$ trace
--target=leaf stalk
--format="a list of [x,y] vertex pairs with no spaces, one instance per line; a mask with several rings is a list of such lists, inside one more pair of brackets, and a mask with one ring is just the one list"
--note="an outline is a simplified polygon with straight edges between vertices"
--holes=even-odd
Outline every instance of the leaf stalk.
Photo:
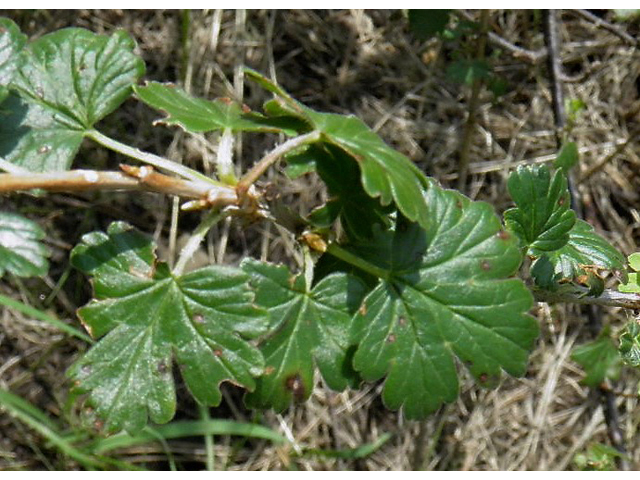
[[267,169],[275,163],[283,156],[292,151],[305,145],[313,143],[317,141],[321,138],[321,131],[314,130],[308,133],[289,140],[269,152],[248,171],[241,179],[238,183],[236,189],[240,197],[249,190],[249,189]]
[[99,144],[116,152],[163,170],[179,175],[184,178],[194,181],[206,182],[210,184],[220,185],[220,183],[194,170],[162,157],[129,146],[111,138],[95,130],[90,130],[85,133],[86,137],[90,138]]
[[367,273],[384,280],[390,280],[390,272],[377,266],[346,250],[335,243],[330,243],[327,247],[326,252],[341,260],[342,260],[354,266]]

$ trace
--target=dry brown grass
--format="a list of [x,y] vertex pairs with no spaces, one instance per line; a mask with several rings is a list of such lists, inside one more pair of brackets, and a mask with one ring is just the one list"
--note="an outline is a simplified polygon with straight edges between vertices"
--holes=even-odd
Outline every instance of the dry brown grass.
[[[445,79],[444,70],[451,48],[439,41],[417,42],[407,33],[406,22],[397,11],[192,11],[187,53],[181,40],[181,13],[173,11],[6,12],[30,35],[40,35],[65,26],[81,26],[100,33],[123,27],[136,38],[151,80],[182,82],[194,94],[206,97],[233,96],[256,108],[267,98],[263,91],[245,84],[238,70],[245,64],[273,76],[297,98],[314,108],[341,113],[355,113],[445,186],[455,186],[458,156],[469,91]],[[497,390],[481,390],[463,372],[458,400],[423,422],[406,422],[399,413],[385,410],[379,398],[380,385],[367,385],[361,390],[335,394],[319,383],[310,401],[280,415],[264,412],[263,422],[308,447],[327,449],[358,447],[389,431],[394,437],[370,457],[355,461],[296,455],[295,446],[277,447],[267,442],[236,443],[236,439],[219,438],[215,448],[217,465],[231,470],[330,469],[405,470],[417,469],[462,470],[564,470],[572,467],[573,456],[592,442],[608,442],[602,407],[595,395],[579,382],[583,374],[570,358],[571,348],[589,338],[585,318],[575,307],[539,305],[535,311],[542,330],[524,379],[505,378]],[[567,11],[562,16],[563,61],[568,75],[576,80],[565,85],[566,97],[583,100],[587,106],[572,134],[581,151],[580,173],[603,164],[578,185],[587,220],[625,254],[637,251],[640,234],[640,150],[637,139],[610,155],[640,129],[640,59],[637,52],[611,33]],[[500,212],[509,207],[504,181],[516,164],[552,161],[556,151],[548,76],[544,64],[531,66],[505,53],[493,60],[496,71],[509,80],[509,93],[497,100],[484,91],[471,147],[470,182],[467,195],[492,203]],[[172,202],[150,194],[133,199],[126,195],[74,196],[55,194],[46,199],[0,198],[3,208],[29,211],[47,228],[54,256],[51,274],[42,280],[2,281],[0,291],[74,322],[74,310],[89,298],[85,280],[72,272],[61,290],[49,297],[66,268],[65,257],[80,235],[122,217],[166,244]],[[60,414],[66,390],[63,372],[76,357],[82,345],[39,323],[4,308],[0,317],[0,384],[55,416]],[[200,168],[216,151],[216,135],[196,136],[149,126],[157,114],[130,100],[121,111],[104,122],[103,128],[118,139]],[[289,236],[262,224],[245,231],[227,224],[213,232],[201,257],[234,263],[246,255],[298,264],[298,255]],[[6,415],[0,415],[0,469],[75,468],[28,428]],[[533,50],[543,47],[542,29],[531,11],[496,11],[491,14],[491,29],[509,41]],[[637,396],[618,395],[617,404],[632,467],[640,468],[639,409]],[[312,177],[289,184],[275,171],[266,179],[282,189],[294,208],[304,212],[318,204],[325,192]],[[203,468],[204,446],[198,438],[169,443],[175,460],[187,468]],[[244,135],[235,152],[245,168],[259,158],[278,139]],[[121,458],[166,468],[166,454],[159,444],[121,452]],[[251,416],[242,408],[240,392],[228,389],[223,405],[211,414],[244,420]],[[112,167],[119,161],[114,155],[86,146],[78,163]],[[615,389],[635,392],[638,374],[625,370]],[[626,322],[626,312],[607,310],[602,319],[616,330]],[[193,418],[196,409],[187,402],[178,415]],[[185,232],[194,225],[195,217],[187,215],[180,219]],[[638,36],[638,22],[626,25],[631,34]]]

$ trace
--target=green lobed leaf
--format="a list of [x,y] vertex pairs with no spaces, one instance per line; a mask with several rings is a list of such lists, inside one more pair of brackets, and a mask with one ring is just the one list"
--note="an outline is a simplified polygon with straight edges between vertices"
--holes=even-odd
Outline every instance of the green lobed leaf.
[[585,371],[586,375],[582,382],[584,384],[593,387],[600,385],[606,379],[617,379],[620,372],[621,360],[616,347],[609,336],[608,329],[605,329],[601,335],[595,340],[575,348],[572,354],[572,359],[583,367]]
[[56,117],[56,114],[38,104],[28,102],[12,92],[0,106],[0,156],[13,163],[34,172],[59,171],[68,169],[80,146],[83,138],[83,132],[61,122],[62,118]]
[[552,178],[548,168],[544,165],[538,166],[521,166],[509,176],[507,187],[516,207],[506,211],[504,215],[506,227],[519,238],[521,245],[527,247],[529,255],[538,256],[545,252],[554,251],[564,246],[569,241],[569,233],[576,221],[575,213],[570,208],[570,196],[567,186],[567,180],[561,170],[556,171]]
[[131,94],[131,86],[144,72],[144,62],[132,52],[136,44],[128,34],[118,30],[109,37],[97,35],[86,30],[69,27],[44,36],[28,44],[21,52],[11,85],[19,94],[10,96],[0,107],[0,155],[7,160],[34,171],[46,171],[63,170],[69,168],[82,140],[84,133],[97,122],[118,107]]
[[220,382],[228,381],[251,390],[256,387],[254,377],[262,373],[264,365],[260,351],[246,341],[265,332],[267,325],[265,312],[253,304],[253,294],[248,285],[249,276],[239,269],[222,266],[210,266],[179,276],[172,276],[165,264],[155,262],[152,242],[122,222],[113,222],[106,233],[94,232],[83,237],[83,242],[72,251],[71,261],[74,266],[94,277],[95,299],[78,311],[78,315],[93,337],[105,336],[68,371],[79,392],[90,392],[90,400],[108,433],[123,429],[131,432],[137,432],[146,425],[148,415],[155,423],[167,423],[175,414],[176,400],[172,370],[173,358],[177,363],[189,390],[199,403],[216,406],[221,401]]
[[609,270],[618,270],[624,268],[624,256],[619,252],[606,240],[595,232],[592,226],[582,220],[578,220],[569,232],[569,240],[564,246],[548,254],[551,262],[554,266],[555,273],[561,278],[572,279],[585,273],[585,266]]
[[278,266],[249,259],[242,262],[242,267],[251,277],[251,281],[256,289],[256,303],[269,311],[272,323],[271,335],[259,345],[266,363],[264,375],[257,380],[257,386],[254,392],[247,394],[245,402],[249,407],[258,408],[271,407],[281,412],[293,401],[302,401],[308,398],[312,390],[315,363],[330,389],[341,390],[355,385],[358,379],[350,364],[352,350],[349,335],[352,313],[357,309],[364,294],[364,284],[355,277],[341,273],[334,273],[324,278],[309,290],[303,277],[292,275],[286,266]]
[[134,54],[135,43],[126,31],[118,30],[110,36],[97,35],[85,29],[67,28],[46,35],[32,42],[23,50],[19,68],[11,85],[31,100],[69,118],[82,128],[90,128],[98,121],[116,109],[131,93],[131,87],[144,72],[144,62]]
[[365,299],[354,319],[352,338],[359,343],[354,358],[354,366],[368,382],[387,376],[382,395],[385,405],[393,410],[402,407],[407,418],[421,418],[436,410],[445,402],[453,402],[459,391],[454,357],[458,357],[482,385],[493,386],[503,369],[511,375],[521,375],[525,372],[528,355],[538,334],[538,325],[527,313],[533,302],[529,291],[520,280],[509,278],[520,265],[521,255],[513,237],[503,230],[490,205],[482,202],[473,202],[459,193],[445,190],[433,184],[424,195],[431,212],[426,229],[400,218],[394,231],[379,232],[370,242],[353,247],[354,254],[390,272]]
[[17,66],[17,62],[18,54],[26,43],[26,36],[20,32],[19,27],[11,20],[7,18],[0,18],[0,103],[6,97],[7,93],[6,88],[11,80]]
[[187,93],[183,89],[172,84],[164,84],[156,82],[147,82],[146,86],[134,86],[135,92],[139,99],[154,108],[165,112],[167,116],[159,122],[171,125],[176,125],[190,132],[205,132],[229,129],[233,131],[282,131],[277,124],[269,123],[268,118],[257,114],[249,115],[240,104],[229,99],[218,99],[211,101],[194,97]]
[[394,202],[398,208],[406,217],[423,225],[428,223],[429,211],[422,195],[422,190],[427,187],[427,179],[417,166],[399,152],[390,147],[362,121],[354,116],[315,112],[295,100],[279,86],[253,70],[246,68],[245,71],[250,78],[278,97],[278,111],[286,111],[289,115],[297,117],[311,128],[321,132],[323,141],[338,147],[354,159],[359,166],[361,183],[369,196],[379,198],[382,205],[386,206]]
[[15,275],[23,277],[45,275],[48,270],[48,263],[46,259],[49,250],[40,242],[45,236],[44,231],[34,222],[20,215],[6,212],[0,212],[0,277],[7,271]]

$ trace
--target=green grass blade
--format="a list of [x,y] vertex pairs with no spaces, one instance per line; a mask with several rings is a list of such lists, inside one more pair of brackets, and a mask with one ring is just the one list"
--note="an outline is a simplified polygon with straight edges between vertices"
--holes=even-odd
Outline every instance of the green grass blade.
[[287,441],[285,437],[267,427],[255,424],[238,422],[229,420],[209,420],[207,421],[178,421],[155,427],[147,427],[141,433],[134,436],[124,433],[96,441],[92,450],[96,453],[103,453],[118,448],[122,448],[157,441],[158,435],[165,439],[210,435],[231,435],[265,439],[277,443],[283,443]]
[[392,434],[388,433],[384,433],[375,441],[371,443],[362,445],[355,448],[336,450],[308,449],[303,450],[305,454],[312,454],[325,457],[349,460],[364,458],[374,453],[392,437]]
[[4,389],[0,389],[0,407],[5,410],[11,415],[37,432],[45,438],[54,446],[66,455],[82,464],[86,468],[106,468],[105,463],[82,452],[77,449],[64,438],[57,429],[54,422],[43,412],[33,405],[16,395],[11,393]]
[[0,304],[20,312],[28,316],[49,324],[70,335],[78,338],[90,344],[94,343],[94,340],[89,337],[88,335],[56,318],[33,307],[3,295],[0,295]]

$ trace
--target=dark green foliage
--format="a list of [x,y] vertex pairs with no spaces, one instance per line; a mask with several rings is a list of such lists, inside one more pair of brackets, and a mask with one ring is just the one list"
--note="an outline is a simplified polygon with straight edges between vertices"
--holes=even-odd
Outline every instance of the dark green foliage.
[[130,95],[132,85],[144,72],[144,64],[140,58],[133,54],[135,44],[129,35],[122,31],[117,31],[110,37],[96,35],[86,30],[72,28],[60,30],[44,36],[30,43],[15,56],[15,68],[9,85],[15,92],[0,107],[0,156],[31,171],[43,171],[64,170],[69,168],[80,146],[85,132],[101,119],[114,110]]
[[444,9],[414,10],[412,9],[408,11],[409,26],[413,34],[418,38],[422,40],[428,39],[437,34],[443,33],[449,22],[451,9]]
[[0,212],[0,277],[7,271],[18,276],[33,276],[46,274],[48,270],[48,264],[47,260],[48,250],[40,241],[45,237],[44,231],[34,222],[16,214]]
[[566,178],[561,171],[556,171],[552,177],[549,170],[545,165],[537,166],[520,167],[510,175],[508,182],[508,190],[517,207],[504,212],[505,224],[517,237],[530,255],[537,256],[544,252],[554,251],[565,245],[569,239],[569,232],[575,223],[576,219],[575,214],[570,208],[570,196],[568,191]]
[[108,432],[120,430],[138,431],[146,425],[148,415],[155,423],[164,423],[172,419],[176,408],[172,366],[174,357],[191,392],[198,401],[207,405],[218,405],[221,399],[220,382],[229,381],[251,390],[255,388],[254,377],[261,374],[264,366],[261,353],[242,338],[254,338],[267,330],[265,312],[253,304],[253,294],[247,285],[248,275],[238,269],[222,266],[206,267],[178,277],[172,275],[164,264],[155,262],[153,243],[123,223],[117,222],[110,225],[108,233],[94,232],[83,237],[83,242],[74,249],[71,259],[74,266],[93,276],[95,299],[77,312],[83,323],[94,338],[104,337],[72,367],[69,374],[76,382],[76,390],[90,393],[90,400]]

